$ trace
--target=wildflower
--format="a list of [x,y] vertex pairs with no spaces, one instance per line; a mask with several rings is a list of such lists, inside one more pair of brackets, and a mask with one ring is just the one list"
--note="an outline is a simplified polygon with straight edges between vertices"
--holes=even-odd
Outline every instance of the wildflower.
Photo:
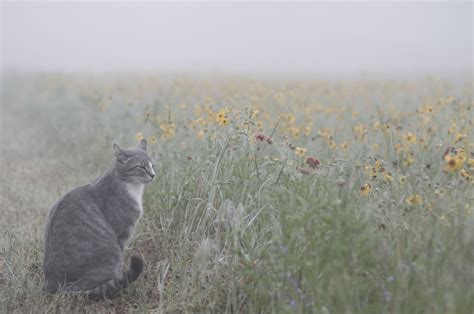
[[173,123],[162,123],[161,125],[160,123],[160,128],[163,132],[162,137],[164,139],[169,139],[175,136],[175,124]]
[[462,156],[458,155],[452,156],[447,154],[444,158],[445,162],[444,171],[446,172],[453,173],[458,171],[462,169],[464,164],[465,159]]
[[357,125],[352,128],[354,133],[355,133],[356,137],[362,137],[367,133],[367,129],[365,125],[364,124],[360,124],[358,125]]
[[345,143],[341,143],[340,146],[341,149],[347,150],[349,145],[348,144],[347,142],[343,142]]
[[295,150],[295,154],[300,157],[306,156],[305,155],[307,151],[307,149],[306,148],[296,147]]
[[157,137],[153,135],[153,136],[150,137],[148,142],[151,144],[156,144],[157,142]]
[[361,187],[360,190],[361,195],[366,196],[370,193],[371,189],[371,185],[367,183]]
[[383,171],[384,170],[382,166],[382,162],[381,164],[380,160],[377,159],[375,162],[375,170],[381,172],[379,171]]
[[463,168],[460,172],[460,175],[467,181],[471,181],[472,179],[471,175],[464,169]]
[[467,164],[469,165],[470,169],[474,168],[474,158],[473,160],[472,158],[468,160]]
[[408,150],[407,149],[405,145],[401,143],[397,143],[396,145],[395,143],[395,148],[396,152],[404,151]]
[[290,128],[290,132],[294,138],[295,138],[299,137],[300,133],[300,129],[297,127],[293,126]]
[[454,123],[453,122],[451,126],[448,130],[448,134],[454,134],[452,133],[456,132],[457,128],[457,125]]
[[255,135],[255,137],[256,141],[259,142],[263,142],[267,140],[266,136],[263,134],[259,134],[261,133]]
[[464,162],[467,158],[467,154],[464,148],[459,148],[458,152],[457,150],[457,155],[458,155],[462,158],[464,159]]
[[221,108],[216,114],[215,112],[215,116],[216,122],[220,125],[226,125],[230,123],[228,116],[229,110],[225,108]]
[[207,127],[208,125],[208,121],[201,117],[194,121],[194,124],[199,125],[202,127]]
[[421,196],[417,194],[409,196],[405,199],[406,203],[410,205],[419,205],[421,204],[423,200]]
[[311,131],[311,125],[309,124],[307,125],[303,128],[303,132],[304,136],[309,136]]
[[457,132],[454,139],[454,143],[457,143],[461,141],[465,138],[466,138],[467,134],[466,133],[462,133],[458,132],[458,134]]
[[260,109],[252,110],[251,108],[250,112],[251,118],[256,118],[258,114],[260,111]]
[[391,176],[390,172],[385,171],[384,170],[383,175],[384,180],[389,182],[393,181],[393,177]]
[[309,165],[309,167],[313,168],[318,168],[320,164],[320,161],[314,157],[308,156],[307,156],[305,160],[305,163]]
[[293,124],[296,120],[296,119],[295,115],[291,114],[283,114],[282,117],[283,120],[290,124]]
[[407,156],[407,157],[404,162],[404,165],[408,167],[412,165],[415,161],[416,160],[412,157],[414,156]]
[[139,142],[144,138],[143,134],[142,132],[138,132],[135,137],[136,141]]
[[324,138],[329,141],[332,137],[331,134],[331,130],[328,128],[325,128],[318,130],[319,137],[320,136]]
[[399,176],[399,182],[400,184],[404,184],[406,182],[406,178],[408,177],[404,176]]
[[413,134],[409,132],[404,135],[403,136],[403,140],[408,143],[411,144],[416,144],[417,140],[417,139],[416,135]]

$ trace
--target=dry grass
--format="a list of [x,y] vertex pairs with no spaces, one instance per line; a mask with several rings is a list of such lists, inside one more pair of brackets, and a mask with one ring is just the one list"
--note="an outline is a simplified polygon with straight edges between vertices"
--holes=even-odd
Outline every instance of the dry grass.
[[[463,149],[466,155],[462,167],[467,175],[473,175],[472,160],[472,85],[451,84],[431,79],[420,81],[253,81],[240,78],[211,79],[178,77],[49,75],[7,75],[2,80],[0,263],[0,312],[128,312],[132,311],[187,312],[445,313],[470,313],[474,305],[472,182],[462,175],[460,168],[447,173],[443,154],[447,146]],[[151,146],[159,165],[158,178],[146,191],[144,203],[145,213],[129,251],[142,253],[146,261],[145,274],[117,299],[95,302],[60,295],[44,296],[41,291],[43,230],[48,209],[59,196],[77,185],[87,183],[105,170],[112,155],[111,142],[116,139],[125,146],[132,145],[138,132],[149,138],[156,136],[158,143]],[[321,162],[317,170],[310,167],[293,147],[301,147]],[[226,106],[228,123],[213,114]],[[256,140],[258,133],[272,138],[272,144]],[[405,136],[412,132],[418,139],[414,142]],[[360,192],[364,184],[371,184],[367,193]]]

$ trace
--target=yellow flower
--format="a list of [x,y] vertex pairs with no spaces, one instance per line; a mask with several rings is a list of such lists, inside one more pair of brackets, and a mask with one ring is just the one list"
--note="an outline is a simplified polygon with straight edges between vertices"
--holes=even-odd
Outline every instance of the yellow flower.
[[311,125],[309,124],[303,128],[303,133],[305,136],[309,136],[311,131]]
[[457,154],[459,156],[464,159],[464,162],[467,158],[467,154],[464,148],[459,148]]
[[150,137],[148,142],[151,144],[156,144],[157,142],[157,137],[153,135],[153,136]]
[[295,138],[299,137],[300,133],[300,129],[297,127],[293,126],[290,128],[290,132],[294,138]]
[[414,160],[413,156],[410,155],[409,157],[408,155],[404,162],[404,165],[408,167],[412,165],[414,163],[415,159]]
[[319,135],[327,140],[331,140],[329,139],[333,136],[331,136],[331,129],[327,128],[323,128],[323,129],[318,130],[318,133]]
[[283,114],[282,117],[283,120],[290,124],[293,124],[296,120],[296,119],[295,115],[291,114]]
[[444,158],[446,162],[444,167],[444,171],[447,172],[451,173],[456,172],[462,169],[464,164],[465,159],[462,156],[458,155],[452,156],[447,154]]
[[166,140],[171,138],[174,137],[175,133],[175,124],[173,123],[162,123],[161,125],[160,123],[160,128],[163,132],[162,135],[162,139],[166,139]]
[[471,175],[464,169],[463,168],[460,172],[460,175],[467,181],[471,181],[472,179]]
[[416,135],[413,134],[409,132],[410,133],[408,133],[404,135],[403,136],[403,140],[408,143],[411,144],[416,144],[417,140],[417,139]]
[[345,142],[340,144],[341,149],[347,150],[349,145],[347,144],[349,143]]
[[421,204],[423,200],[421,196],[417,194],[413,195],[412,195],[406,198],[406,203],[410,205],[419,205]]
[[454,141],[454,143],[457,143],[461,141],[465,138],[466,138],[467,134],[466,133],[462,133],[458,132],[455,136]]
[[135,137],[136,141],[139,142],[144,138],[143,134],[142,132],[138,132]]
[[405,151],[407,150],[407,146],[405,146],[405,145],[401,143],[397,143],[396,145],[395,143],[395,148],[396,152]]
[[360,191],[361,195],[366,196],[370,193],[371,189],[371,185],[368,183],[367,183],[361,187]]
[[377,159],[375,162],[375,169],[376,171],[380,171],[382,168],[382,162],[381,164],[380,160]]
[[355,133],[356,137],[363,137],[367,131],[367,129],[365,125],[364,124],[360,124],[353,127],[353,132]]
[[393,178],[389,172],[385,171],[384,170],[383,175],[384,180],[389,182],[393,181]]
[[208,125],[208,121],[201,117],[197,119],[194,122],[195,125],[200,125],[202,127],[207,127]]
[[302,157],[306,155],[307,150],[306,148],[296,147],[295,150],[295,154],[300,157]]
[[469,165],[470,169],[474,168],[474,159],[469,159],[467,163]]
[[433,112],[433,108],[429,105],[424,105],[420,110],[420,112],[425,113],[431,113]]
[[216,122],[220,125],[228,125],[230,121],[228,117],[229,111],[227,108],[221,108],[216,114],[215,112],[215,116]]

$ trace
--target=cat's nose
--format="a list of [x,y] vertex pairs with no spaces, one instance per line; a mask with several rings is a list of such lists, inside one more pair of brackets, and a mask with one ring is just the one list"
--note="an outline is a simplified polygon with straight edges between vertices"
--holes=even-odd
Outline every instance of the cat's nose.
[[150,177],[153,179],[155,176],[155,174],[150,174]]

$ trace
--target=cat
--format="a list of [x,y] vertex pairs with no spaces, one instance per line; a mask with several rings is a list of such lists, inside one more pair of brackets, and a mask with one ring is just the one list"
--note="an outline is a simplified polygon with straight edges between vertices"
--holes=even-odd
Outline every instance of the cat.
[[63,196],[53,205],[49,212],[45,233],[45,246],[43,268],[45,279],[45,293],[63,292],[84,295],[92,299],[112,298],[138,278],[144,268],[143,257],[132,255],[129,270],[124,270],[124,254],[126,243],[133,234],[136,224],[143,214],[142,199],[145,184],[151,183],[155,176],[154,166],[148,153],[146,140],[142,139],[136,147],[125,149],[113,142],[114,157],[106,173],[91,183],[74,189]]

